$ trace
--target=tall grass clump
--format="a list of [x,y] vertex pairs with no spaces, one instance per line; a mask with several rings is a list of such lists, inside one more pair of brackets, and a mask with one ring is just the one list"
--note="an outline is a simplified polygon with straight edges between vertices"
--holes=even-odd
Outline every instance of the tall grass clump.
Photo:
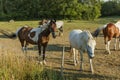
[[41,75],[39,75],[43,70],[43,66],[42,66],[37,63],[35,62],[37,61],[31,58],[30,60],[29,58],[24,55],[26,54],[20,53],[12,53],[8,51],[4,52],[6,51],[1,51],[0,56],[0,80],[40,80],[41,76],[40,78]]
[[19,53],[19,52],[17,53],[7,50],[2,49],[0,52],[1,52],[0,55],[0,80],[61,80],[60,72],[58,71],[56,71],[51,68],[49,69],[50,68],[45,68],[45,66],[39,64],[35,58],[33,57],[31,57],[27,55],[24,54],[26,53]]

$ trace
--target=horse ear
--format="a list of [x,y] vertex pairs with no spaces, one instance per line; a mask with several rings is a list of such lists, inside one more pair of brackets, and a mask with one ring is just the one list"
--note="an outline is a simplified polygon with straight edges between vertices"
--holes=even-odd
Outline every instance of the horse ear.
[[56,19],[51,19],[51,21],[56,22]]
[[56,22],[56,19],[54,19],[54,22]]

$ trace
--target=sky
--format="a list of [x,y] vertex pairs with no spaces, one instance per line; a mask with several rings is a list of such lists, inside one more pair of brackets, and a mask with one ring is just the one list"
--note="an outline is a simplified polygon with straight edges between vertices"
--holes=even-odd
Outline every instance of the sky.
[[102,0],[105,1],[110,1],[108,0]]

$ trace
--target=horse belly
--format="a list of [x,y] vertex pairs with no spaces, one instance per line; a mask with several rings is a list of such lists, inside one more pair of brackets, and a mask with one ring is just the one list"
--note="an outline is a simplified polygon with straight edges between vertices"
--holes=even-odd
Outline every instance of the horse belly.
[[80,42],[79,35],[74,35],[70,36],[69,40],[71,47],[76,49],[80,49]]

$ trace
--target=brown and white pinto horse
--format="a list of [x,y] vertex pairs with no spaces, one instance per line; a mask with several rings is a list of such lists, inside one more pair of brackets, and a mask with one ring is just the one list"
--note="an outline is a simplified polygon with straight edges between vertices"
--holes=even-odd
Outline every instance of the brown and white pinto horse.
[[[105,25],[104,26],[97,29],[95,31],[93,35],[95,37],[97,37],[101,30],[103,30],[104,40],[104,42],[106,46],[106,51],[110,54],[111,54],[110,49],[110,43],[112,38],[116,38],[115,39],[114,49],[116,50],[117,40],[117,38],[120,38],[120,21],[116,22],[118,23],[112,24],[114,23],[109,23]],[[120,49],[120,44],[119,47]]]
[[26,26],[22,27],[17,30],[15,34],[9,35],[10,38],[13,38],[18,36],[20,42],[22,47],[23,51],[27,50],[27,46],[29,43],[32,44],[38,45],[39,52],[39,56],[41,56],[41,47],[43,47],[43,56],[42,54],[43,60],[44,65],[45,63],[45,53],[47,45],[49,41],[50,32],[51,34],[52,32],[52,37],[55,38],[56,38],[55,32],[56,30],[56,21],[54,20],[49,20],[46,24],[42,25],[44,27],[37,28],[33,28]]

